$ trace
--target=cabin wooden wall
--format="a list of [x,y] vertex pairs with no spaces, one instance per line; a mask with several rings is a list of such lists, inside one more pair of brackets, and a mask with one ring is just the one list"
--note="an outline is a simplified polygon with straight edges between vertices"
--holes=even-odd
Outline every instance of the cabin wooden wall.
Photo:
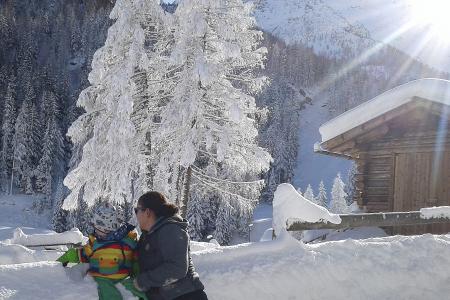
[[[413,133],[399,137],[387,136],[380,140],[372,143],[365,152],[361,152],[360,156],[356,161],[357,167],[355,199],[361,207],[365,207],[368,212],[393,211],[409,211],[418,210],[423,207],[450,205],[450,133],[443,137],[430,132],[426,133]],[[417,234],[426,232],[439,233],[450,232],[450,225],[429,225],[425,226],[411,226],[394,229],[394,233],[403,234]]]
[[385,212],[392,211],[393,195],[393,171],[394,164],[392,154],[379,155],[367,153],[362,160],[356,160],[357,166],[356,184],[357,190],[355,199],[359,205],[366,208],[368,212]]

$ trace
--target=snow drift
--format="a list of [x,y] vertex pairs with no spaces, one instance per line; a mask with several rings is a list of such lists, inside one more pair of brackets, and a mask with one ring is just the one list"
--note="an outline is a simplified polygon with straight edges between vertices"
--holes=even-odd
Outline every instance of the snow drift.
[[[405,299],[446,299],[450,292],[450,235],[438,236],[428,235],[409,237],[399,236],[364,240],[360,241],[350,240],[310,245],[305,245],[295,240],[286,234],[282,234],[276,241],[253,243],[227,247],[197,247],[202,250],[193,252],[193,259],[210,299],[230,300],[241,299]],[[65,274],[64,268],[58,263],[45,261],[41,262],[0,266],[0,299],[77,299],[81,296],[85,299],[97,299],[96,286],[91,278],[87,277],[81,282],[71,281]],[[127,299],[132,299],[128,292],[123,291]]]
[[307,222],[317,222],[319,221],[330,222],[334,224],[339,224],[341,221],[339,215],[331,213],[325,208],[315,204],[300,195],[292,185],[286,183],[280,184],[274,194],[273,207],[273,227],[277,236],[286,228],[288,219],[295,219]]

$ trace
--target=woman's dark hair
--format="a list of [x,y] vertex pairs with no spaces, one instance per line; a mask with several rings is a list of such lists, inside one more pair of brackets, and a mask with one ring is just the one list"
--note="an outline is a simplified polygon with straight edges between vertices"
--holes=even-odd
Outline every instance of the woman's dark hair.
[[150,191],[140,196],[138,200],[139,205],[143,208],[147,208],[153,211],[157,217],[169,217],[173,216],[178,213],[179,209],[175,204],[169,203],[164,195],[158,192],[154,191]]

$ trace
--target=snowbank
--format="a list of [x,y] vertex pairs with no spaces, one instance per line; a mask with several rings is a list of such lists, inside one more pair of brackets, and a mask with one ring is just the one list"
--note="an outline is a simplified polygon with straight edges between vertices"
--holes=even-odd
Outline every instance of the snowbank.
[[[450,291],[450,235],[437,236],[429,235],[408,237],[402,236],[369,239],[360,241],[352,240],[306,245],[295,240],[284,232],[275,241],[245,244],[234,246],[208,248],[193,252],[193,259],[210,299],[214,300],[257,299],[369,299],[447,299]],[[59,263],[49,262],[0,266],[0,299],[97,299],[95,283],[87,276],[81,283],[70,280],[66,275],[65,269]],[[126,291],[126,299],[132,299]]]
[[66,232],[60,233],[53,232],[53,233],[38,234],[28,235],[23,232],[20,227],[15,229],[13,239],[4,241],[11,244],[17,244],[25,246],[51,245],[72,244],[82,244],[87,242],[87,238],[76,228]]
[[37,250],[32,250],[21,245],[11,244],[0,242],[0,265],[4,265],[26,263],[42,261],[54,261],[63,253],[55,251]]
[[351,129],[413,100],[414,97],[417,97],[434,102],[450,105],[450,81],[441,79],[426,78],[413,81],[406,83],[384,93],[346,112],[322,125],[319,129],[323,142],[327,141]]
[[205,250],[214,249],[220,246],[214,243],[201,242],[191,241],[190,244],[190,248],[192,252],[205,251]]
[[448,283],[450,279],[450,236],[439,236],[425,235],[412,237],[379,238],[362,241],[349,240],[337,242],[329,242],[312,245],[304,245],[285,235],[282,240],[263,243],[247,244],[236,247],[221,248],[209,253],[197,253],[193,258],[211,299],[369,299],[438,299],[447,298],[450,291]]
[[288,219],[291,219],[290,222],[300,220],[306,222],[320,222],[318,221],[330,222],[334,224],[338,224],[342,221],[338,215],[331,213],[325,208],[315,204],[300,195],[292,185],[285,183],[278,186],[274,194],[273,207],[273,227],[277,236],[280,235],[281,231],[286,228]]
[[446,218],[450,219],[450,206],[439,206],[441,207],[436,207],[424,208],[420,209],[421,218],[423,219],[438,218]]

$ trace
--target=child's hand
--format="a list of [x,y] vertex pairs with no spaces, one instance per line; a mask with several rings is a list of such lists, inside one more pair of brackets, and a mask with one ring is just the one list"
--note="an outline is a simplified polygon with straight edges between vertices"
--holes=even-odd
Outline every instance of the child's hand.
[[62,263],[64,265],[62,266],[67,266],[68,263],[78,263],[80,262],[78,253],[78,249],[74,248],[70,249],[57,259],[57,261]]

